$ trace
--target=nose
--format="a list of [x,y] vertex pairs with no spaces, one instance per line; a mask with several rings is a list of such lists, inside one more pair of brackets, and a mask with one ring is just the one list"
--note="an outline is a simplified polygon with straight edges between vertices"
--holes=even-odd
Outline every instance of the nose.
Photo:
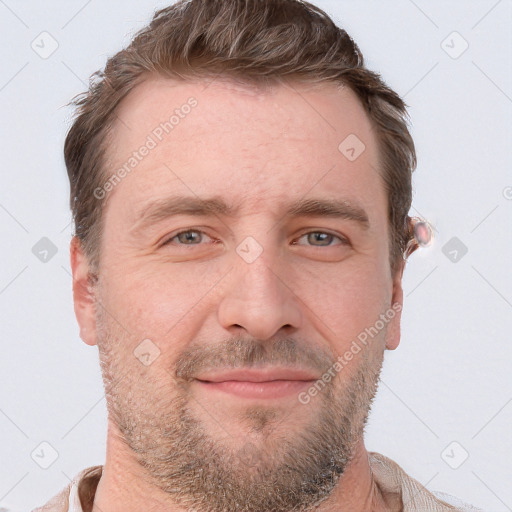
[[229,285],[225,287],[219,306],[218,315],[220,324],[227,330],[232,331],[242,328],[250,335],[261,340],[266,340],[277,334],[282,329],[290,331],[301,327],[302,317],[299,301],[293,290],[282,265],[276,264],[274,259],[271,269],[266,258],[262,255],[250,264],[236,256],[235,267],[231,272]]

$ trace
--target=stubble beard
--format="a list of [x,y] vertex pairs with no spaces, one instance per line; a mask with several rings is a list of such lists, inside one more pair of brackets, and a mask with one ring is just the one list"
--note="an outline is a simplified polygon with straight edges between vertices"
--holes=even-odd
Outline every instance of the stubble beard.
[[[360,365],[340,390],[339,379],[334,379],[306,404],[293,403],[293,407],[311,407],[299,429],[295,421],[288,425],[283,409],[263,406],[248,406],[241,420],[249,426],[252,434],[241,441],[226,434],[222,439],[209,433],[203,421],[194,411],[194,406],[204,414],[208,414],[197,403],[188,386],[177,383],[171,372],[164,380],[161,374],[159,380],[131,354],[121,353],[131,346],[129,336],[110,319],[98,314],[100,360],[106,393],[109,416],[141,467],[142,478],[168,495],[171,502],[191,512],[310,512],[331,495],[354,455],[356,445],[363,435],[371,405],[376,392],[382,366],[382,354],[371,355],[370,347],[363,348]],[[240,360],[246,362],[255,354],[266,355],[265,347],[246,340],[241,343],[233,341],[226,353],[242,355]],[[295,347],[293,340],[286,340],[287,347]]]

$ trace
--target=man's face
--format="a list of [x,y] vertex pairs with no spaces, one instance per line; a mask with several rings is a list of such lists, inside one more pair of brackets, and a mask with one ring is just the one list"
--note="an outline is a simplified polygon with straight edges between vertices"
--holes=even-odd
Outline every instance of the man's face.
[[[137,152],[137,163],[108,194],[104,218],[95,322],[83,339],[99,345],[110,418],[153,484],[175,497],[176,502],[203,510],[306,510],[329,495],[351,458],[362,433],[377,383],[385,347],[396,348],[399,336],[399,312],[383,317],[401,297],[400,279],[390,276],[386,196],[378,170],[377,143],[371,125],[353,92],[326,84],[311,91],[297,84],[258,94],[226,82],[179,83],[163,79],[144,82],[121,103],[109,153],[107,177],[123,166]],[[213,213],[178,212],[177,196],[196,201],[213,199],[234,209],[231,214],[219,208]],[[319,206],[324,201],[336,202],[343,211],[341,215],[326,215]],[[177,110],[178,120],[168,132],[159,127]],[[274,383],[244,384],[233,380],[265,380],[265,370]],[[330,370],[331,377],[311,393],[312,386]],[[308,208],[289,212],[300,203]],[[243,372],[225,376],[233,368]]]

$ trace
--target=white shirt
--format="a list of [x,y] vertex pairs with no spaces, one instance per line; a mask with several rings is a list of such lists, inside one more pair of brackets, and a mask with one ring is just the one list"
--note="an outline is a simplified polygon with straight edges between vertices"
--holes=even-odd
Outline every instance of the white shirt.
[[[429,491],[416,480],[408,475],[399,465],[390,459],[376,452],[368,452],[369,460],[374,479],[382,491],[400,493],[403,504],[403,512],[485,512],[466,503],[454,496],[438,491]],[[88,486],[95,490],[101,475],[103,466],[92,466],[79,472],[70,484],[43,506],[32,510],[32,512],[84,512],[79,497],[79,489],[84,489]],[[94,499],[92,495],[87,511],[90,509]]]

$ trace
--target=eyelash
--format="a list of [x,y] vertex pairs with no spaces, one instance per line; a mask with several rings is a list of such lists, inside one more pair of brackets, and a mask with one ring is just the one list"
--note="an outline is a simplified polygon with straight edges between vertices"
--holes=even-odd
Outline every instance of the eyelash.
[[[349,241],[345,238],[341,236],[337,235],[324,231],[316,231],[314,230],[306,232],[299,236],[297,240],[298,240],[310,234],[324,234],[339,240],[342,243],[337,245],[349,245]],[[200,230],[192,229],[187,229],[179,232],[165,241],[161,246],[167,245],[171,245],[172,241],[182,234],[187,233],[197,233],[208,236],[206,233]],[[310,247],[322,248],[323,247],[333,247],[337,244],[331,244],[326,246],[317,246],[311,245]],[[200,244],[177,244],[185,247],[190,246],[198,245]],[[293,245],[298,245],[294,240]]]

